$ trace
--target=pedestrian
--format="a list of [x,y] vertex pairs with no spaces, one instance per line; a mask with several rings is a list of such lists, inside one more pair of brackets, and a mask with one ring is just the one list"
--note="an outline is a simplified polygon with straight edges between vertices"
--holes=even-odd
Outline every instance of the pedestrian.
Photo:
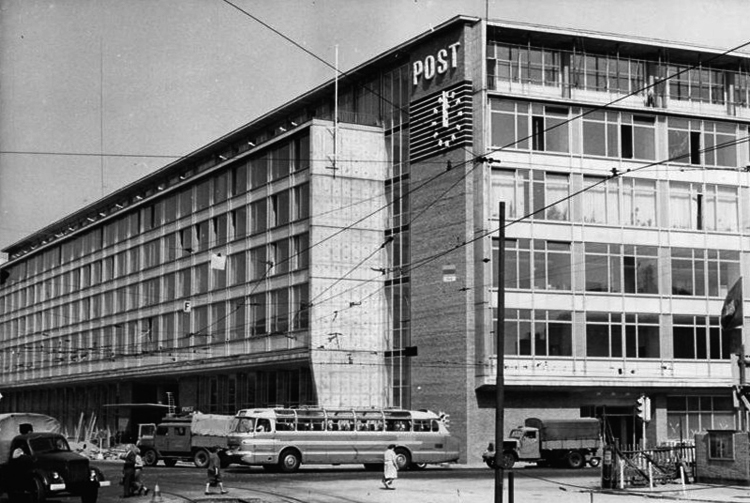
[[128,499],[132,494],[132,487],[134,483],[135,477],[136,448],[134,444],[126,444],[126,452],[120,455],[120,458],[124,460],[122,484],[123,486],[123,497]]
[[384,474],[382,482],[386,489],[396,490],[395,489],[392,484],[395,479],[398,478],[398,468],[397,457],[395,451],[395,444],[389,444],[384,455]]
[[210,487],[214,486],[218,486],[221,494],[226,494],[227,492],[224,488],[221,476],[220,467],[221,463],[219,455],[220,447],[214,446],[209,449],[209,461],[207,469],[207,481],[205,489],[205,493],[206,495],[210,494]]
[[136,446],[135,451],[136,453],[135,462],[132,493],[135,495],[148,495],[149,489],[145,485],[143,479],[143,469],[144,465],[142,457],[140,455],[140,451]]

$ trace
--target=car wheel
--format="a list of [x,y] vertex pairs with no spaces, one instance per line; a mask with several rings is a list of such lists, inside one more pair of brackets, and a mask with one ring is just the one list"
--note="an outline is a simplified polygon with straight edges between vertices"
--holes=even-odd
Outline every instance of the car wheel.
[[279,459],[279,468],[282,472],[287,473],[292,473],[297,471],[301,463],[300,455],[294,450],[289,449],[282,452]]
[[494,468],[494,458],[486,458],[485,460],[485,464],[486,464],[488,468]]
[[209,453],[204,449],[199,449],[194,453],[193,460],[195,466],[199,468],[206,468],[209,463]]

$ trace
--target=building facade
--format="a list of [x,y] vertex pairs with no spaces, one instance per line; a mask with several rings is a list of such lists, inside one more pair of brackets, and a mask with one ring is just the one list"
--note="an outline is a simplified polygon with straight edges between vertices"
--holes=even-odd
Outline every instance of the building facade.
[[[50,413],[71,427],[86,413],[99,426],[132,437],[138,424],[163,413],[165,407],[229,414],[241,408],[276,405],[385,406],[431,409],[449,414],[451,430],[464,442],[463,460],[476,460],[494,431],[499,273],[504,272],[503,364],[506,427],[516,426],[527,417],[600,417],[622,445],[640,442],[644,431],[649,444],[685,441],[702,430],[741,426],[732,392],[738,366],[731,360],[742,331],[721,331],[719,317],[727,292],[750,268],[750,57],[679,44],[509,23],[460,16],[385,53],[149,175],[6,248],[9,260],[0,267],[0,409]],[[651,399],[651,419],[643,429],[635,406],[641,395]],[[500,201],[504,203],[505,222],[499,222]]]

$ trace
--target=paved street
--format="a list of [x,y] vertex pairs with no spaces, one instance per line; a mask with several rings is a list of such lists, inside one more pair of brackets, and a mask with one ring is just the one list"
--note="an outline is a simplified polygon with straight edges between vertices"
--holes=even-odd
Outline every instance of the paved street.
[[[258,468],[230,467],[223,472],[225,486],[230,492],[226,495],[204,496],[205,472],[187,464],[181,464],[174,468],[157,467],[145,469],[147,485],[151,488],[158,482],[162,498],[154,498],[152,494],[127,500],[132,503],[162,501],[166,503],[191,501],[232,503],[239,501],[261,503],[455,503],[491,502],[495,499],[493,472],[479,465],[465,466],[431,467],[423,471],[401,473],[394,491],[385,490],[380,484],[380,473],[368,472],[359,467],[303,467],[299,473],[291,474],[270,473]],[[603,492],[599,490],[599,470],[589,468],[581,470],[547,469],[532,467],[514,469],[514,494],[516,502],[531,503],[628,503],[659,499],[674,501],[740,501],[750,498],[750,488],[697,485],[687,485],[684,492],[678,484],[659,486],[650,491],[646,488],[637,490]],[[121,467],[120,462],[97,462],[114,485],[101,491],[99,503],[122,503],[121,488],[118,483]],[[506,493],[504,501],[509,501]]]

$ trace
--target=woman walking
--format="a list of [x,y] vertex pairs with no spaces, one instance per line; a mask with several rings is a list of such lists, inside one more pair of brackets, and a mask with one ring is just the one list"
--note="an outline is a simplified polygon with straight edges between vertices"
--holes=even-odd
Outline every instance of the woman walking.
[[384,475],[382,482],[386,489],[395,490],[392,484],[395,479],[398,478],[398,468],[397,457],[395,451],[395,445],[391,443],[387,448],[384,455]]

